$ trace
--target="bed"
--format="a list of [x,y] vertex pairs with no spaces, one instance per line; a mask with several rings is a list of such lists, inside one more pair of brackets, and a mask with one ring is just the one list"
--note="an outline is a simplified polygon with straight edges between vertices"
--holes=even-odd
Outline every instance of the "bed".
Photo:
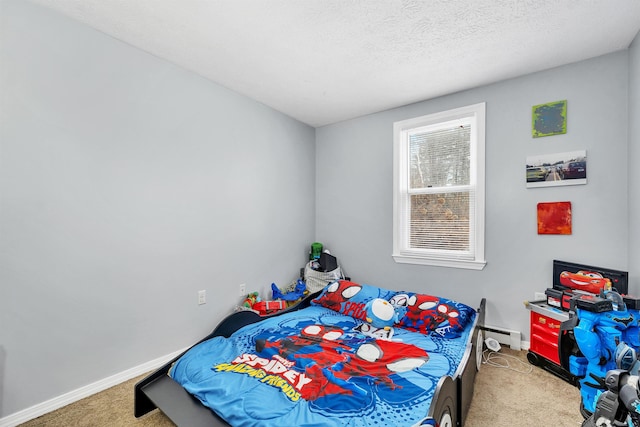
[[[182,354],[136,384],[134,414],[137,418],[158,408],[178,426],[370,426],[463,426],[473,394],[475,375],[480,366],[483,340],[481,328],[484,323],[485,300],[475,309],[458,302],[432,295],[393,291],[369,285],[340,280],[307,297],[297,305],[277,314],[262,317],[250,311],[239,311],[224,319],[209,335]],[[400,313],[392,329],[372,326],[365,309],[370,301],[377,298],[390,302]]]

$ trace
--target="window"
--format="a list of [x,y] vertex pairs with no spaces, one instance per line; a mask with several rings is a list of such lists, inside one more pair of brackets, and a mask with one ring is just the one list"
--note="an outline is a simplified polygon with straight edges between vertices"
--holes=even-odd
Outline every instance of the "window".
[[393,256],[396,262],[481,270],[485,266],[484,251],[484,152],[485,130],[485,103],[469,106],[394,123],[394,239]]

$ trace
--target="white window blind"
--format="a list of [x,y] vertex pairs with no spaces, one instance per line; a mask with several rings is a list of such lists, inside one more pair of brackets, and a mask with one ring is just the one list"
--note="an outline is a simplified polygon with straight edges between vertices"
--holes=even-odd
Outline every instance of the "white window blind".
[[484,104],[477,105],[394,123],[394,259],[399,262],[479,269],[485,266],[484,255]]

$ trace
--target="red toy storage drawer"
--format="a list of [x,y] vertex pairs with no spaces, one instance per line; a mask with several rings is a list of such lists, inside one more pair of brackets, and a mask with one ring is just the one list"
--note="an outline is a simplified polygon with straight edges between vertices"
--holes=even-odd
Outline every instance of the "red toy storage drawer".
[[558,349],[561,321],[544,315],[531,310],[531,316],[530,331],[531,335],[530,342],[530,350],[542,356],[559,365],[560,365],[559,347]]

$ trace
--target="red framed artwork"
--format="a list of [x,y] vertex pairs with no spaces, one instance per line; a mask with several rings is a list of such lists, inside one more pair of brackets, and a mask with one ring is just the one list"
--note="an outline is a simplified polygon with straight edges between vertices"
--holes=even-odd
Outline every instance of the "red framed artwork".
[[572,234],[572,213],[571,202],[546,202],[537,204],[537,212],[538,234],[553,234],[568,235]]

